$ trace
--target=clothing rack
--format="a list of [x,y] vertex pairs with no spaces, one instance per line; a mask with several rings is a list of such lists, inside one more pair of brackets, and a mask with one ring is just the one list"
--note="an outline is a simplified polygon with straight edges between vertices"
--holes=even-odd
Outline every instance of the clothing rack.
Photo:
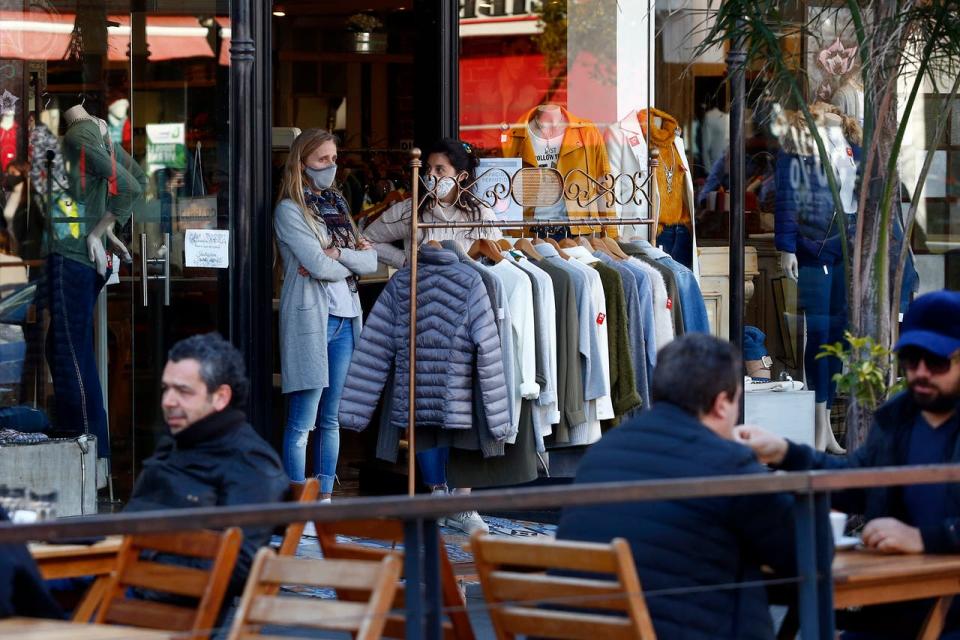
[[[418,255],[418,233],[420,229],[441,228],[523,228],[548,226],[555,227],[655,225],[655,218],[587,218],[529,221],[478,221],[435,223],[419,223],[419,194],[420,172],[422,165],[420,148],[413,148],[410,152],[411,157],[410,166],[412,170],[412,205],[410,245],[410,267],[411,271],[409,320],[410,324],[410,338],[407,439],[408,443],[408,495],[413,496],[416,490],[415,406],[416,387],[417,277]],[[659,150],[652,149],[650,155],[650,169],[658,165]]]

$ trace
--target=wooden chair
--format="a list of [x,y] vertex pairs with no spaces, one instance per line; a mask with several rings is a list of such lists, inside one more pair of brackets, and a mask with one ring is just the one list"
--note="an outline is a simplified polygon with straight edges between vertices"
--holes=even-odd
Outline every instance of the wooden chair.
[[[307,503],[316,501],[320,490],[319,480],[315,478],[309,478],[303,483],[290,483],[288,501],[300,503]],[[278,555],[285,556],[294,556],[303,533],[305,522],[291,522],[285,527],[282,541],[277,551]]]
[[[240,528],[232,527],[222,532],[204,530],[172,533],[132,535],[126,537],[119,553],[117,569],[111,576],[94,622],[181,632],[192,639],[207,639],[217,620],[240,548],[242,537]],[[126,597],[128,587],[199,600],[196,606],[184,606]],[[186,567],[143,559],[143,552],[153,552],[212,561],[208,569]]]
[[[257,554],[227,640],[244,640],[263,637],[260,632],[263,625],[288,629],[349,631],[358,640],[377,640],[381,637],[387,614],[394,598],[401,570],[401,560],[395,555],[389,554],[376,561],[313,559],[279,557],[272,549],[262,548]],[[342,590],[367,593],[364,602],[322,599],[295,595],[276,595],[282,585],[295,585],[336,588],[339,595]]]
[[[497,640],[511,640],[520,635],[561,640],[627,639],[636,640],[655,640],[655,634],[628,543],[620,537],[607,544],[544,540],[510,540],[477,533],[471,538],[471,547]],[[589,577],[555,575],[547,572],[582,573]]]
[[[391,549],[370,547],[351,542],[337,541],[337,535],[357,537],[395,544],[403,544],[404,537],[403,524],[398,520],[375,520],[377,519],[316,524],[319,545],[325,558],[360,560],[376,560],[393,553],[403,559],[402,553]],[[456,577],[445,547],[442,543],[439,548],[442,603],[447,612],[443,624],[444,640],[476,640],[465,606],[465,599],[458,586]],[[403,640],[405,636],[405,620],[402,614],[392,614],[388,618],[383,634],[385,638]],[[392,608],[398,610],[404,607],[404,586],[400,585]],[[340,597],[347,600],[353,599],[356,595],[345,593]]]

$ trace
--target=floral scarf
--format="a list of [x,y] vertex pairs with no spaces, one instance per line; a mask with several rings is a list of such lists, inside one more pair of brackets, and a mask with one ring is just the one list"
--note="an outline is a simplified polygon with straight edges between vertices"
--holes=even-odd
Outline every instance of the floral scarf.
[[[357,239],[351,219],[347,203],[341,194],[331,189],[325,189],[319,194],[305,188],[304,193],[305,203],[318,222],[324,225],[330,233],[331,239],[331,246],[340,249],[357,249]],[[346,279],[352,293],[357,291],[357,280],[355,276],[350,276]]]

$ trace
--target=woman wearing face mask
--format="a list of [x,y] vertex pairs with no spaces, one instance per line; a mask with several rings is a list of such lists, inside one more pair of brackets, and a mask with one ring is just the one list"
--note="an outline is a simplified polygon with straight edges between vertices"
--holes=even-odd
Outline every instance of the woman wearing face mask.
[[356,276],[374,272],[377,268],[377,255],[371,244],[356,229],[344,198],[335,187],[337,144],[335,136],[321,129],[310,129],[301,133],[293,143],[284,168],[279,202],[276,207],[274,222],[277,242],[284,269],[284,278],[280,301],[280,325],[282,390],[289,398],[288,418],[284,433],[283,466],[292,481],[304,483],[308,435],[317,426],[320,436],[314,441],[313,472],[320,480],[321,501],[329,501],[332,493],[339,450],[339,404],[354,345],[361,331],[361,310]]
[[[454,139],[444,137],[427,150],[421,188],[426,187],[426,192],[420,203],[421,222],[430,223],[478,221],[497,221],[494,212],[481,204],[470,194],[462,191],[461,185],[470,185],[476,180],[476,171],[479,161],[469,144]],[[410,251],[409,242],[412,201],[408,199],[394,205],[364,229],[364,236],[374,243],[381,262],[399,268],[405,265]],[[454,240],[466,252],[474,241],[481,238],[497,240],[503,236],[498,228],[432,228],[419,230],[418,246],[429,241]],[[405,249],[401,250],[390,243],[403,239]]]
[[[479,161],[469,144],[454,139],[443,138],[427,150],[423,176],[423,185],[427,190],[420,204],[421,221],[427,223],[473,221],[497,221],[494,212],[461,188],[468,188],[476,179],[476,171]],[[404,266],[409,256],[409,242],[412,201],[408,199],[392,206],[364,230],[364,235],[375,244],[380,261],[398,268]],[[503,235],[498,228],[434,228],[418,230],[418,246],[430,241],[454,241],[466,252],[477,239],[499,240]],[[449,491],[446,482],[446,467],[449,450],[444,447],[417,452],[417,458],[423,479],[433,494],[445,494]],[[445,519],[447,525],[470,534],[475,531],[488,532],[488,527],[475,510],[455,514]],[[401,250],[389,243],[403,239],[405,250]],[[457,488],[452,491],[459,494],[470,493],[470,488]]]

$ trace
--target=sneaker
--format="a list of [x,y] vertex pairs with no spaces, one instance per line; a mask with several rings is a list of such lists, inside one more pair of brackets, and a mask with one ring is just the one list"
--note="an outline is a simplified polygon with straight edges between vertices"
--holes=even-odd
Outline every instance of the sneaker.
[[305,524],[302,535],[308,537],[317,538],[318,536],[315,525],[313,521],[309,521]]
[[448,517],[445,522],[446,526],[456,529],[471,536],[476,531],[484,533],[489,533],[489,527],[477,513],[479,512],[475,511],[461,512]]

